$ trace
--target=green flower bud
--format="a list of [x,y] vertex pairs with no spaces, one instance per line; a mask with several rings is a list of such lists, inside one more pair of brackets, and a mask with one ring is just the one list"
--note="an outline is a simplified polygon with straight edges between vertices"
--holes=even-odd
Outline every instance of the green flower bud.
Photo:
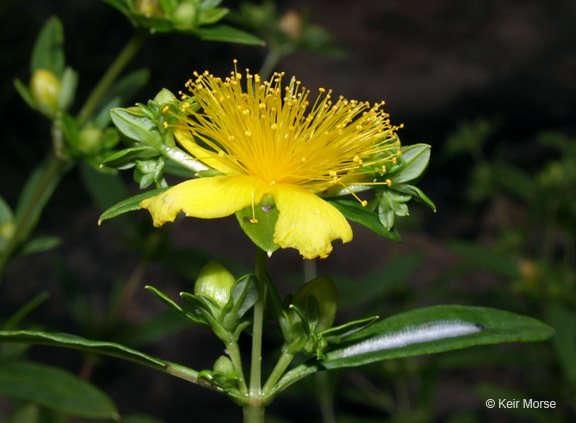
[[222,308],[226,305],[230,297],[231,291],[236,281],[233,275],[222,265],[215,261],[211,261],[203,267],[196,281],[194,289],[195,295],[203,295],[212,299]]
[[15,225],[14,221],[10,220],[8,221],[0,222],[0,239],[8,240],[12,238],[15,233],[16,229],[16,225]]
[[135,4],[139,11],[147,16],[156,15],[162,15],[162,10],[159,5],[158,0],[136,0]]
[[278,27],[291,38],[294,40],[300,39],[302,35],[302,31],[303,23],[300,13],[294,10],[290,10],[282,16],[278,22]]
[[32,96],[36,102],[41,112],[48,116],[53,117],[60,107],[58,106],[61,84],[60,86],[60,81],[55,74],[50,71],[42,69],[38,69],[32,76],[30,83],[30,88]]
[[176,99],[176,96],[169,90],[165,88],[162,89],[162,90],[157,93],[153,99],[153,101],[159,104],[163,104],[167,103]]
[[79,136],[79,142],[78,149],[82,152],[88,155],[98,153],[101,149],[102,145],[101,144],[102,131],[99,129],[92,126],[88,126],[82,130]]
[[334,322],[337,310],[338,296],[336,288],[331,278],[324,276],[312,280],[304,284],[295,294],[292,302],[296,305],[309,296],[313,296],[319,304],[319,315],[318,324],[316,327],[316,332],[320,333],[330,328]]
[[197,14],[197,6],[189,2],[182,2],[174,11],[172,17],[172,21],[176,29],[185,30],[194,28],[196,26]]
[[229,357],[222,355],[216,361],[213,368],[213,373],[220,373],[229,377],[233,377],[235,373],[235,369],[233,364]]

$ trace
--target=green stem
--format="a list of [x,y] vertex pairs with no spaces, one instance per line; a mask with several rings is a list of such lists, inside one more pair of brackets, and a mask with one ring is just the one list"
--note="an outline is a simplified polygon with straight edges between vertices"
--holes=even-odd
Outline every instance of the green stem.
[[262,396],[261,375],[262,347],[263,322],[266,293],[266,287],[265,285],[266,271],[265,267],[266,253],[257,246],[256,253],[255,273],[259,286],[260,294],[254,308],[251,363],[248,400],[244,408],[244,423],[264,423],[264,405]]
[[238,381],[240,390],[243,395],[248,395],[248,388],[245,380],[239,347],[237,341],[231,341],[227,343],[227,349],[231,360],[233,364],[235,369],[239,375],[239,379]]
[[[66,172],[69,168],[69,163],[60,159],[50,152],[46,162],[37,168],[27,183],[26,189],[30,189],[26,196],[22,195],[20,199],[21,203],[17,207],[14,231],[0,257],[0,283],[5,269],[8,263],[12,257],[23,244],[36,225],[43,207],[49,199],[58,181]],[[32,189],[27,185],[33,182]]]
[[274,49],[271,49],[268,53],[258,73],[262,80],[268,80],[270,77],[274,69],[283,55]]
[[331,389],[330,381],[328,376],[328,372],[320,372],[316,374],[316,378],[318,395],[322,418],[322,423],[335,423],[336,421],[334,409],[334,396]]
[[283,375],[285,371],[293,360],[294,356],[287,352],[283,351],[276,365],[265,384],[262,390],[264,398],[268,403],[272,398],[269,397],[270,392],[271,392],[278,381]]
[[98,104],[106,92],[114,82],[125,67],[131,60],[139,50],[147,37],[146,33],[142,31],[138,31],[132,37],[100,80],[84,104],[77,117],[77,123],[80,127],[84,125],[90,117]]

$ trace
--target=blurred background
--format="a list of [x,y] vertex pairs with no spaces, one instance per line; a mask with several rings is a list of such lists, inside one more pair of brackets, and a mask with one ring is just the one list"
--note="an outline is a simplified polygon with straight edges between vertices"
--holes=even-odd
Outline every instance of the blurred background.
[[[378,314],[383,317],[419,306],[454,303],[500,308],[542,319],[557,330],[556,338],[544,344],[485,347],[421,358],[392,361],[301,382],[269,408],[270,422],[304,421],[329,423],[331,409],[339,422],[568,422],[576,420],[576,373],[572,364],[576,358],[575,267],[576,199],[576,3],[569,0],[502,1],[484,0],[449,1],[275,1],[279,18],[295,11],[332,35],[330,50],[297,52],[281,58],[276,68],[296,77],[312,91],[322,86],[348,98],[385,102],[393,123],[406,125],[398,133],[404,144],[423,142],[432,145],[431,165],[419,185],[437,205],[436,213],[417,203],[411,206],[411,217],[396,219],[404,242],[397,244],[356,225],[353,243],[337,246],[329,258],[317,262],[318,273],[334,275],[342,296],[342,319]],[[93,168],[83,164],[65,175],[43,213],[35,234],[60,237],[59,245],[49,251],[16,257],[8,266],[0,290],[0,319],[8,316],[37,294],[46,290],[51,296],[26,319],[32,325],[132,344],[154,355],[199,369],[210,367],[223,348],[209,331],[164,318],[162,305],[141,287],[151,283],[175,298],[181,290],[192,290],[194,277],[205,262],[215,255],[239,276],[252,268],[252,246],[233,217],[219,220],[185,219],[161,229],[153,229],[145,212],[130,215],[130,224],[111,221],[96,225],[102,211],[95,190],[86,186]],[[51,124],[31,110],[13,88],[13,78],[29,81],[29,56],[38,32],[49,17],[56,14],[64,24],[67,63],[80,73],[77,98],[85,98],[133,31],[126,18],[102,1],[3,0],[0,6],[2,45],[0,59],[2,128],[0,163],[1,194],[8,204],[15,204],[25,180],[46,154]],[[121,413],[144,413],[170,423],[216,418],[220,421],[238,421],[241,412],[224,398],[174,378],[113,359],[100,359],[65,350],[32,346],[27,356],[86,376],[111,396]],[[179,35],[159,35],[149,39],[126,71],[148,68],[149,83],[131,100],[144,102],[164,87],[177,93],[195,70],[227,75],[234,60],[256,72],[269,54],[267,47],[209,42]],[[270,261],[270,272],[284,294],[294,290],[303,280],[303,265],[296,251],[277,251]],[[506,397],[557,400],[556,410],[487,410],[484,399]],[[118,295],[116,325],[106,325],[113,293],[128,285],[131,289]],[[0,395],[0,422],[13,410],[13,403]],[[128,171],[119,174],[131,193],[139,192]],[[224,1],[222,5],[239,11],[243,2]],[[275,338],[266,343],[274,355]]]

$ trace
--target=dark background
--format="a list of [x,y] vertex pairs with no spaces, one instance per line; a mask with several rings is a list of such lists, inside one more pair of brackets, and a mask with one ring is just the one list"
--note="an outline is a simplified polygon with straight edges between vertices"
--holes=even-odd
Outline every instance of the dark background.
[[[348,53],[346,60],[299,52],[282,60],[278,68],[298,77],[308,89],[324,87],[350,98],[373,101],[385,100],[393,122],[406,124],[399,134],[404,144],[423,142],[432,145],[432,164],[420,186],[438,204],[437,214],[416,205],[413,209],[420,229],[403,231],[404,242],[396,245],[356,226],[354,243],[337,247],[331,257],[319,263],[320,272],[354,275],[361,290],[361,277],[373,268],[406,252],[417,251],[425,253],[424,267],[408,282],[415,287],[423,286],[456,260],[443,246],[443,241],[456,237],[475,238],[489,217],[481,212],[472,215],[460,201],[469,168],[466,162],[448,165],[434,156],[460,122],[484,116],[498,122],[498,130],[487,149],[509,148],[510,161],[525,168],[537,167],[541,157],[532,137],[541,130],[554,129],[575,135],[576,85],[576,3],[569,0],[544,1],[449,0],[404,2],[375,0],[327,1],[281,1],[281,11],[307,6],[314,22],[325,26]],[[29,79],[29,55],[39,28],[53,14],[60,16],[65,28],[67,63],[80,72],[79,98],[84,98],[133,31],[123,16],[101,1],[4,0],[0,5],[2,48],[0,52],[0,104],[2,128],[0,163],[0,184],[2,196],[13,205],[27,176],[46,154],[49,124],[29,109],[13,89],[12,78]],[[96,226],[98,214],[74,171],[66,176],[48,205],[37,230],[39,234],[63,236],[63,244],[52,252],[14,259],[0,288],[0,317],[4,317],[41,290],[50,290],[52,299],[31,316],[47,325],[73,331],[57,281],[64,266],[97,307],[111,283],[128,277],[138,258],[119,241],[118,232],[112,225]],[[206,413],[217,413],[219,421],[239,421],[239,411],[223,398],[186,383],[133,365],[110,359],[93,378],[116,400],[121,412],[147,412],[174,423],[207,419]],[[151,38],[128,69],[150,68],[152,80],[139,97],[140,102],[152,97],[162,86],[178,92],[195,69],[227,74],[235,57],[242,66],[257,70],[265,54],[265,48],[203,42],[171,34]],[[239,258],[238,268],[250,268],[252,260],[251,246],[232,218],[219,221],[186,221],[170,232],[176,246],[198,248]],[[221,347],[206,330],[195,328],[174,336],[148,350],[155,355],[199,368],[210,368],[213,358],[222,353]],[[269,412],[292,419],[318,420],[316,401],[302,396],[278,401]],[[175,297],[180,290],[191,289],[192,282],[158,264],[151,267],[145,279]],[[302,264],[294,251],[280,251],[273,256],[269,268],[286,290]],[[35,347],[32,356],[77,371],[82,359],[78,353]],[[163,308],[145,292],[137,292],[125,316],[136,323]],[[480,407],[462,394],[455,396],[461,400],[442,398],[438,408],[465,406]],[[0,399],[0,421],[8,406]],[[461,282],[473,291],[474,279]],[[382,315],[386,315],[387,305],[382,304]],[[223,2],[233,9],[235,2]],[[137,217],[147,222],[143,212]]]

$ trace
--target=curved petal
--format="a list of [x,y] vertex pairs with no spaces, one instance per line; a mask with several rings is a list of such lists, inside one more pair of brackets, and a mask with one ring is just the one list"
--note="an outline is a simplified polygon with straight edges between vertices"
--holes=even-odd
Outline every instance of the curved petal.
[[231,165],[225,160],[219,157],[217,153],[208,149],[199,146],[193,137],[192,133],[188,130],[176,130],[174,134],[179,143],[191,154],[200,161],[213,169],[215,169],[227,175],[238,175],[239,169]]
[[218,176],[194,179],[183,182],[156,196],[145,200],[140,203],[140,208],[148,209],[154,220],[154,226],[158,227],[167,222],[172,222],[180,211],[184,212],[187,216],[202,218],[218,218],[230,215],[250,205],[259,203],[265,193],[266,186],[256,178],[252,176],[244,175],[240,176]]
[[332,250],[331,242],[336,239],[340,239],[344,242],[349,242],[352,238],[352,230],[344,216],[332,205],[312,193],[294,185],[279,184],[274,186],[272,193],[279,212],[279,216],[275,228],[274,241],[283,248],[297,248],[304,258],[327,257]]

